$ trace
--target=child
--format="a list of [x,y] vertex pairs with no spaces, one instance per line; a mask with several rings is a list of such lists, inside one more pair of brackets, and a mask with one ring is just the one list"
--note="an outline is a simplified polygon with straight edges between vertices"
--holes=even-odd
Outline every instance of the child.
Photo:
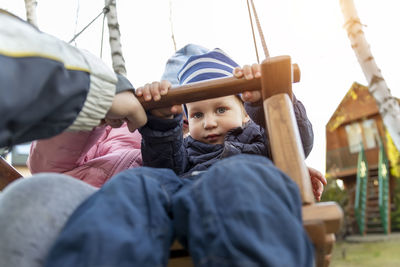
[[[241,153],[252,154],[257,154],[270,157],[269,144],[263,129],[254,123],[246,112],[246,108],[259,123],[264,125],[264,115],[260,101],[261,96],[259,92],[246,92],[242,95],[244,100],[250,100],[254,103],[244,104],[238,96],[229,96],[186,104],[184,117],[189,119],[189,136],[182,141],[180,136],[175,133],[181,131],[182,125],[178,123],[181,119],[178,115],[175,119],[175,124],[158,119],[157,115],[162,118],[170,114],[168,109],[153,111],[149,118],[150,122],[140,130],[144,138],[142,150],[144,166],[172,168],[178,175],[187,176],[194,171],[203,171],[220,159]],[[231,75],[234,69],[234,75],[238,78],[244,76],[248,79],[261,76],[260,65],[246,66],[242,69],[221,50],[217,49],[210,52],[191,57],[178,75],[181,84],[188,83]],[[294,96],[293,103],[297,121],[306,156],[308,155],[312,147],[313,137],[312,127],[308,119],[303,105]],[[136,94],[140,96],[155,97],[159,99],[158,91],[167,91],[168,84],[164,83],[153,83],[137,89]],[[323,189],[323,185],[327,182],[320,172],[308,167],[313,187],[313,191],[316,199],[320,200]],[[180,129],[173,129],[174,125]],[[156,129],[151,126],[156,124]]]
[[[207,101],[187,104],[190,136],[183,141],[180,115],[170,117],[176,108],[153,111],[146,126],[141,129],[143,159],[146,164],[170,168],[150,168],[146,167],[127,170],[117,175],[96,192],[73,213],[49,254],[46,266],[167,266],[170,244],[177,238],[188,249],[196,266],[313,266],[313,248],[303,228],[301,214],[301,202],[297,186],[265,157],[268,146],[263,129],[250,120],[238,98],[231,96]],[[209,117],[224,116],[223,127],[217,127]],[[185,175],[190,179],[181,179],[176,173]],[[199,123],[203,118],[208,119],[203,123]],[[214,51],[210,53],[221,54],[220,51]],[[153,90],[149,91],[154,99]]]
[[100,187],[114,175],[126,169],[142,166],[142,160],[140,148],[141,136],[138,131],[131,133],[126,124],[118,128],[114,128],[104,125],[96,127],[91,131],[69,132],[65,132],[52,138],[34,141],[31,146],[30,155],[27,163],[32,174],[46,172],[54,172],[66,174],[83,181],[95,187]]

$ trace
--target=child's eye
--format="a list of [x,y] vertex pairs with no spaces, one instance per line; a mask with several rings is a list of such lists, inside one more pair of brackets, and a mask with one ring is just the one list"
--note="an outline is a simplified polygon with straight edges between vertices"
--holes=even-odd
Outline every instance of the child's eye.
[[225,113],[227,109],[224,107],[220,107],[218,108],[217,109],[217,113],[220,114]]
[[193,114],[192,117],[196,119],[198,119],[202,117],[203,115],[203,113],[199,112],[197,112]]

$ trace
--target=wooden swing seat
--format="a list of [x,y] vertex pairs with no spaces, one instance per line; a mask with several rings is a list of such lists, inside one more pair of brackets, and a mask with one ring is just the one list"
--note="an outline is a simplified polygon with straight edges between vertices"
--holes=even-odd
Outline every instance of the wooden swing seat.
[[[315,203],[309,175],[304,162],[305,158],[291,101],[292,95],[292,82],[298,82],[300,78],[300,71],[296,64],[292,66],[290,56],[280,56],[265,59],[261,65],[262,77],[251,80],[239,79],[231,77],[194,83],[174,88],[167,95],[162,97],[160,101],[145,102],[143,98],[138,99],[146,110],[165,107],[198,101],[206,99],[236,94],[247,91],[261,90],[264,101],[264,110],[274,164],[295,181],[299,187],[303,206],[302,210],[304,226],[315,248],[315,262],[317,267],[325,267],[329,265],[332,251],[335,240],[335,234],[340,228],[343,216],[343,210],[334,202]],[[187,253],[176,241],[171,248],[171,257],[169,267],[188,266],[191,261]],[[0,190],[14,180],[23,176],[1,158],[0,163]]]

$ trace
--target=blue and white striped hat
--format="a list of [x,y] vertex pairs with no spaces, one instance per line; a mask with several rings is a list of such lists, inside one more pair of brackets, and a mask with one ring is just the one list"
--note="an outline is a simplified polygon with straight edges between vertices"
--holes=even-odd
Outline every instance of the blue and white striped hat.
[[[209,52],[200,55],[192,56],[186,62],[178,73],[178,80],[180,85],[207,80],[218,78],[227,77],[233,76],[233,72],[234,68],[239,66],[236,62],[231,59],[225,52],[218,48],[216,48]],[[186,105],[183,105],[184,110],[186,117],[188,116],[187,111]]]
[[183,47],[177,51],[176,51],[174,55],[169,58],[165,66],[164,72],[160,80],[166,80],[170,81],[173,86],[179,85],[178,77],[178,71],[180,71],[184,65],[191,56],[201,55],[210,51],[206,48],[199,45],[193,44],[188,44]]
[[178,73],[178,80],[181,85],[206,80],[217,78],[232,76],[233,68],[240,66],[230,58],[225,52],[218,48],[201,55],[191,56],[187,61],[182,68]]

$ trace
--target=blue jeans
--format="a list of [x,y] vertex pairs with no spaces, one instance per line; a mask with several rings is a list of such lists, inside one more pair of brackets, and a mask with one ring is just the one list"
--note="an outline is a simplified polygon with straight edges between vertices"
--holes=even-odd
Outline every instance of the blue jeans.
[[188,250],[196,266],[313,266],[313,248],[303,227],[301,215],[301,201],[297,185],[265,158],[260,156],[238,155],[219,161],[207,171],[191,179],[181,179],[171,170],[142,167],[125,171],[117,175],[81,205],[72,215],[49,253],[46,266],[102,267],[147,266],[167,266],[170,246],[176,237]]

